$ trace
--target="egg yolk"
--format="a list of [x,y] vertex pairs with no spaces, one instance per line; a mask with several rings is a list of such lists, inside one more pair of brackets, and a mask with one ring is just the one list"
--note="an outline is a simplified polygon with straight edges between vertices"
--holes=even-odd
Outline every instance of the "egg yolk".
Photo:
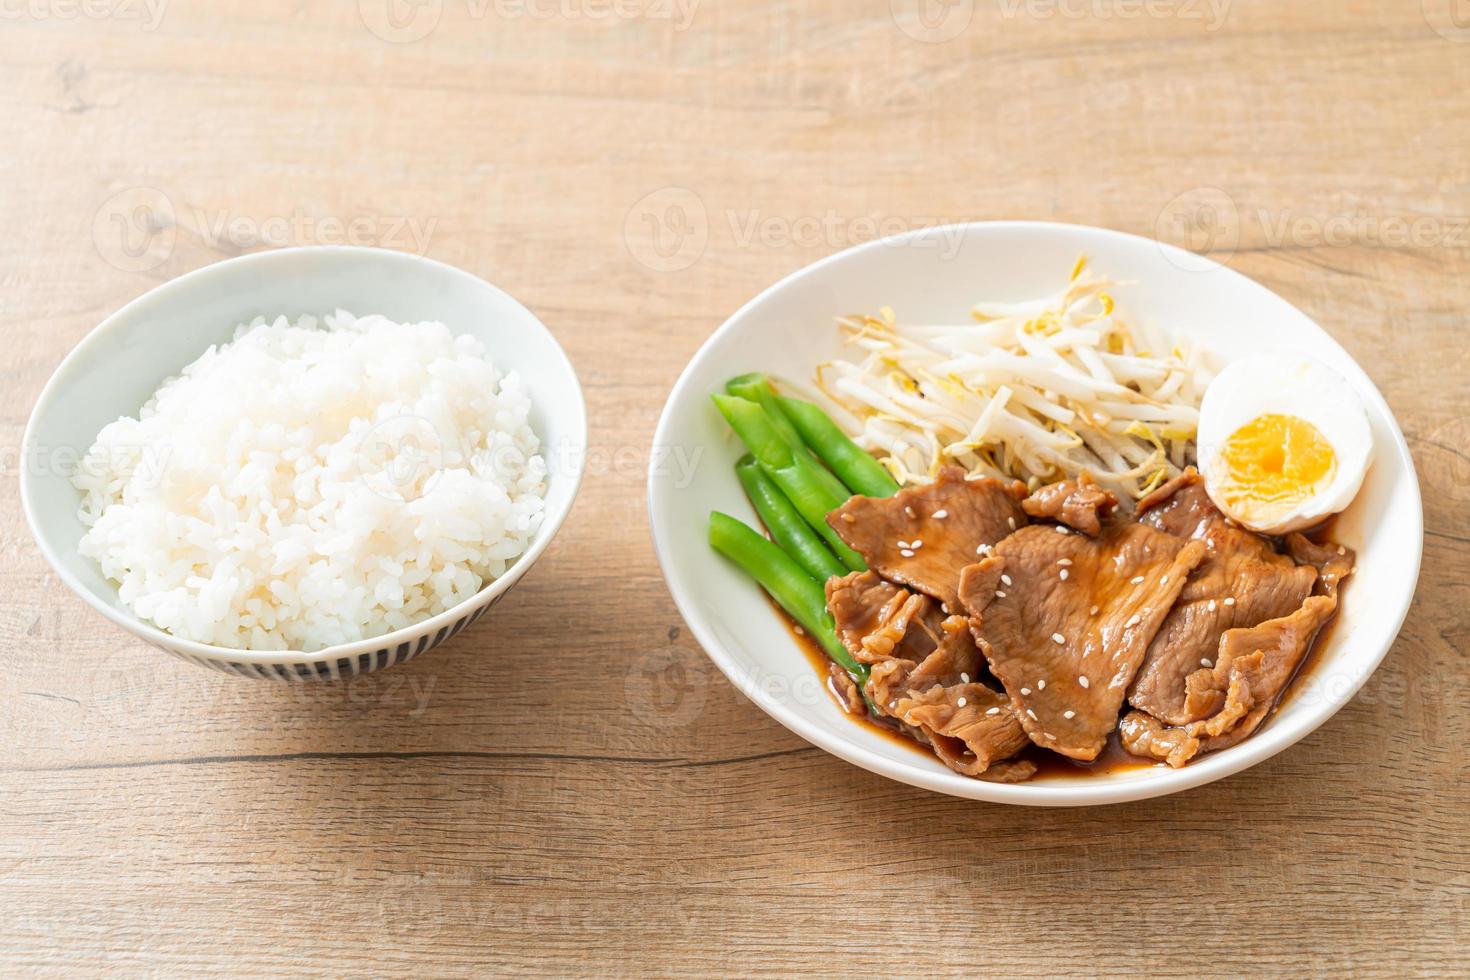
[[1296,505],[1309,499],[1326,488],[1332,480],[1337,466],[1335,454],[1331,445],[1316,426],[1297,416],[1265,413],[1238,429],[1224,443],[1219,456],[1229,472],[1224,494],[1230,503],[1248,510],[1252,504],[1275,507]]

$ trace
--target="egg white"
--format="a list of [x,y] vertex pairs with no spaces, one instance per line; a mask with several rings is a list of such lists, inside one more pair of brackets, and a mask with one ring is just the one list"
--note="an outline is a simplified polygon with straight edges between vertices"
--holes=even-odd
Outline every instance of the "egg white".
[[[1279,352],[1254,355],[1231,364],[1212,381],[1202,400],[1198,433],[1198,458],[1208,493],[1217,506],[1236,522],[1260,533],[1282,534],[1312,526],[1347,507],[1359,491],[1373,457],[1372,433],[1362,401],[1349,383],[1322,362],[1298,353]],[[1222,491],[1228,469],[1219,455],[1229,437],[1248,422],[1268,413],[1294,416],[1314,425],[1332,447],[1337,468],[1330,484],[1289,511],[1266,519],[1229,506]]]

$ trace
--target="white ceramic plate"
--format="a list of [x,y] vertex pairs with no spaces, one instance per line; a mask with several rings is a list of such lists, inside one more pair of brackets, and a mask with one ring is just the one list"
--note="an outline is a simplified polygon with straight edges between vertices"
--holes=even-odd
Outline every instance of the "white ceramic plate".
[[[1282,298],[1232,270],[1171,246],[1103,229],[1035,222],[993,222],[926,230],[849,249],[800,271],[769,288],[730,318],[699,351],[674,386],[658,426],[649,481],[649,509],[655,548],[674,600],[702,647],[736,687],[793,732],[847,761],[906,783],[961,797],[1026,805],[1089,805],[1134,800],[1188,789],[1240,771],[1288,747],[1326,721],[1355,694],[1389,650],[1411,603],[1422,550],[1422,513],[1417,481],[1406,444],[1391,411],[1366,374],[1326,332]],[[759,588],[707,546],[708,512],[717,508],[754,524],[755,517],[731,469],[742,451],[707,397],[733,375],[753,370],[807,384],[818,361],[844,356],[833,317],[891,306],[908,321],[963,322],[977,300],[1017,301],[1056,291],[1080,254],[1088,254],[1095,270],[1127,284],[1112,291],[1125,312],[1213,352],[1222,365],[1247,354],[1274,349],[1305,351],[1337,369],[1361,395],[1371,421],[1376,458],[1360,495],[1334,526],[1334,537],[1358,551],[1358,573],[1346,588],[1343,610],[1310,672],[1298,681],[1278,712],[1253,738],[1175,770],[1157,767],[1111,773],[1050,776],[1018,785],[991,784],[959,776],[928,756],[873,732],[843,715]]]

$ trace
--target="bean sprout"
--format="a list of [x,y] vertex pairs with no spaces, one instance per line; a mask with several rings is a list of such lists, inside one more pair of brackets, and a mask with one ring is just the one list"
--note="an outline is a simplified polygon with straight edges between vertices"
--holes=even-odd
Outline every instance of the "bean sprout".
[[955,462],[972,474],[1021,479],[1031,487],[1086,472],[1103,485],[1138,499],[1194,461],[1199,402],[1213,374],[1203,353],[1176,346],[1124,320],[1108,291],[1115,283],[1089,271],[1085,257],[1077,262],[1067,286],[1058,294],[1022,303],[979,303],[972,310],[973,323],[927,325],[900,323],[892,310],[839,318],[838,323],[861,359],[826,362],[816,369],[816,387],[860,422],[857,444],[876,454],[901,484],[930,482],[942,466]]

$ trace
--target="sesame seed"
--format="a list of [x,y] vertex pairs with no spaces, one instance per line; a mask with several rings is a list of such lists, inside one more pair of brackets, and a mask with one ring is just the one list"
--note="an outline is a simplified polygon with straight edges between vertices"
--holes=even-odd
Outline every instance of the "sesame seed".
[[1095,616],[1099,613],[1100,609],[1099,605],[1093,605],[1090,609],[1089,614]]
[[956,706],[961,708],[965,707],[967,703],[967,699],[963,697],[959,697],[956,701]]
[[1211,612],[1216,611],[1217,605],[1216,601],[1212,598],[1207,605],[1207,610]]
[[1013,581],[1011,577],[1007,574],[1002,574],[1001,579],[1002,583],[1008,586],[1013,585]]
[[1027,708],[1026,713],[1033,721],[1038,719],[1033,709]]
[[1029,687],[1022,687],[1019,692],[1024,696],[1030,696],[1032,692]]
[[1138,584],[1142,584],[1145,580],[1144,576],[1140,575],[1131,579],[1131,584],[1137,585]]
[[900,539],[896,542],[896,546],[901,549],[905,549],[910,547],[909,542]]
[[797,635],[805,635],[805,629],[799,625],[794,625],[794,629]]
[[1048,740],[1055,741],[1055,736],[1048,732],[1043,732],[1043,737]]
[[964,683],[969,683],[970,677],[968,673],[961,672],[960,676],[961,682]]
[[1068,529],[1064,526],[1060,525],[1056,525],[1055,528],[1056,532],[1060,534],[1065,535],[1070,533]]
[[1224,606],[1233,606],[1237,603],[1234,597],[1229,597],[1224,600]]
[[933,513],[932,518],[940,520],[945,519],[948,515],[947,510],[943,509],[939,509]]
[[1056,644],[1061,645],[1065,644],[1066,640],[1060,633],[1053,633],[1051,638]]
[[915,557],[915,551],[905,548],[900,551],[901,556],[905,558],[911,558]]
[[999,713],[1001,709],[998,707],[990,707],[985,713],[992,716]]
[[983,542],[977,547],[976,552],[977,555],[986,555],[992,550],[992,546]]
[[1063,713],[1063,717],[1069,720],[1075,717],[1075,711],[1071,710],[1068,710]]
[[1004,591],[998,590],[994,593],[997,598],[1005,598],[1007,594]]
[[907,516],[912,519],[917,517],[916,513],[911,506],[905,506],[904,511]]
[[1011,530],[1015,530],[1017,527],[1017,523],[1013,515],[1007,518],[1008,524]]
[[1139,615],[1135,614],[1125,622],[1125,628],[1131,628],[1138,625],[1141,621],[1141,617]]
[[1209,658],[1201,658],[1200,662],[1203,667],[1209,668],[1213,667],[1213,661]]
[[1073,564],[1072,560],[1067,558],[1062,558],[1057,561],[1058,566],[1068,567]]
[[915,539],[910,546],[913,549],[917,550],[923,546],[923,540]]
[[850,513],[841,513],[841,518],[844,522],[849,523],[855,523],[855,517]]
[[950,609],[946,603],[941,603],[941,608],[942,612],[946,615],[950,615]]
[[1167,584],[1169,576],[1165,574],[1161,578],[1160,585]]
[[1078,677],[1078,684],[1085,689],[1090,687],[1090,680],[1084,675]]
[[1059,579],[1065,581],[1070,576],[1067,569],[1063,568],[1059,574]]
[[1039,679],[1037,683],[1037,690],[1044,690],[1046,686],[1046,682],[1045,679]]
[[1339,545],[1337,549],[1337,554],[1341,556],[1346,554],[1346,550],[1345,546]]

